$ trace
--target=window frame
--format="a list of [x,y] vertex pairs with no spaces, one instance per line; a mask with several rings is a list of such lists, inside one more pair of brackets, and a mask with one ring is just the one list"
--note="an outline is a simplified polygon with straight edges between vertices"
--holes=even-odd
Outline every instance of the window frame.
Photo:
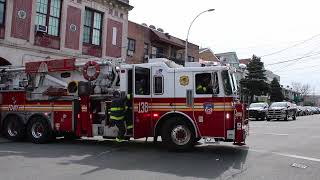
[[[136,49],[136,40],[131,38],[128,38],[128,51],[132,51],[134,53]],[[131,49],[130,48],[130,43],[131,41],[134,42],[133,50]]]
[[0,4],[3,4],[4,8],[3,15],[3,23],[0,23],[0,27],[5,27],[6,21],[6,12],[7,0],[3,0],[5,1],[3,2],[0,1]]
[[218,72],[200,72],[202,73],[196,73],[194,77],[195,85],[195,89],[194,91],[197,96],[208,96],[208,95],[212,96],[214,94],[213,91],[213,84],[212,85],[212,90],[208,91],[211,93],[206,92],[208,93],[199,93],[197,90],[198,85],[200,85],[197,77],[199,76],[203,76],[205,74],[209,74],[210,76],[210,82],[213,83],[213,80],[212,82],[213,78],[212,80],[213,73],[215,73],[217,78],[217,82],[216,83],[218,84],[216,84],[218,87],[218,92],[215,93],[218,94],[220,93],[219,79]]
[[[229,72],[228,70],[224,70],[221,72],[222,82],[223,82],[224,94],[227,96],[231,96],[233,93],[234,92],[232,83]],[[228,91],[230,90],[231,92]]]
[[[149,57],[149,44],[148,43],[144,43],[144,56],[148,55]],[[147,50],[147,54],[146,52]],[[146,49],[146,47],[147,47],[147,48]]]
[[[47,13],[45,14],[41,12],[38,12],[37,9],[37,1],[36,4],[36,17],[38,13],[39,14],[40,14],[45,16],[46,18],[45,24],[47,24],[44,26],[47,26],[47,33],[44,34],[47,34],[49,36],[56,37],[60,37],[61,33],[61,23],[62,17],[61,19],[62,14],[62,10],[63,0],[60,0],[60,5],[59,9],[60,7],[59,17],[52,16],[51,13],[51,4],[52,0],[47,0],[48,4],[47,2]],[[50,17],[57,19],[58,19],[58,30],[57,35],[53,35],[49,34],[49,27]],[[39,22],[35,22],[37,23]],[[35,24],[37,25],[39,24]]]
[[[161,75],[154,75],[153,78],[153,94],[156,95],[163,95],[164,93],[164,77]],[[157,88],[156,83],[156,78],[161,78],[162,87],[161,92],[162,93],[156,93],[156,86]]]
[[[151,69],[146,67],[144,67],[136,66],[134,72],[134,83],[135,81],[134,91],[135,95],[140,96],[150,96],[152,91],[151,90]],[[148,86],[146,90],[149,90],[143,94],[141,94],[139,93],[139,89],[137,89],[137,72],[142,71],[140,70],[146,71],[148,75],[147,78],[144,79],[148,81],[144,82],[146,83],[146,86]]]
[[[85,11],[83,27],[83,36],[82,40],[84,44],[88,44],[99,47],[103,47],[102,46],[103,27],[104,13],[95,9],[89,7],[85,7]],[[101,15],[100,28],[101,29],[94,28],[94,14],[97,13]],[[100,34],[99,43],[99,45],[93,44],[93,31],[95,30],[99,30]],[[90,11],[92,13],[90,26],[88,26],[85,24],[86,18],[86,11]],[[84,30],[85,28],[89,28],[90,29],[89,36],[89,42],[84,42]]]

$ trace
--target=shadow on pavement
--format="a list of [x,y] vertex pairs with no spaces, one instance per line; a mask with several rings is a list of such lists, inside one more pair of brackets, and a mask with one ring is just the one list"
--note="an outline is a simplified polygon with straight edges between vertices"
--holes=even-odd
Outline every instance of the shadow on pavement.
[[196,147],[194,151],[181,153],[169,152],[150,142],[146,143],[142,141],[137,141],[125,142],[122,144],[117,144],[112,141],[80,140],[76,141],[70,141],[59,140],[49,144],[39,145],[28,143],[20,143],[0,144],[0,157],[7,156],[20,156],[30,158],[63,158],[65,162],[60,162],[58,166],[74,164],[85,165],[94,167],[95,168],[84,173],[85,175],[106,169],[125,170],[134,170],[155,172],[167,174],[171,174],[182,177],[213,178],[219,177],[223,174],[232,177],[246,170],[246,161],[248,150],[245,148],[240,148],[232,146],[219,145],[215,145]]

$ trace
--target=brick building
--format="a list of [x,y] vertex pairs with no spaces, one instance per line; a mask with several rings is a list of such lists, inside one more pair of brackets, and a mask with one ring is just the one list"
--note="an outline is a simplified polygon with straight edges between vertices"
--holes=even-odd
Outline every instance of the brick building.
[[0,64],[24,65],[26,62],[54,58],[59,58],[72,57],[89,59],[94,57],[101,58],[111,58],[126,57],[126,47],[127,39],[128,13],[133,7],[129,5],[129,0],[0,0]]
[[[142,25],[129,21],[128,30],[128,34],[127,63],[141,63],[145,62],[150,58],[157,58],[164,57],[172,60],[180,64],[184,64],[185,41],[178,38],[170,35],[169,33],[165,33],[161,28],[156,29],[153,25],[148,26],[145,24]],[[191,62],[199,61],[199,46],[191,43],[188,43],[188,61]]]

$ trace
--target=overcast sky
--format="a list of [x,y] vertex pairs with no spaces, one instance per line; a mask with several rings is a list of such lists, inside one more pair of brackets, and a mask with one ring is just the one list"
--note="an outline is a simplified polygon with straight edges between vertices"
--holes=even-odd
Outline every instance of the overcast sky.
[[[207,9],[212,8],[217,10],[201,15],[193,25],[189,37],[190,41],[202,47],[209,47],[216,53],[235,51],[239,58],[246,58],[251,57],[253,53],[261,56],[282,50],[288,47],[295,46],[278,54],[262,57],[262,60],[265,64],[266,69],[272,70],[281,77],[281,84],[290,85],[292,81],[307,83],[314,87],[316,94],[320,94],[320,34],[320,2],[316,0],[200,0],[196,1],[186,0],[130,0],[130,4],[135,8],[129,13],[129,20],[139,23],[145,23],[154,25],[162,28],[167,32],[182,39],[186,38],[187,31],[190,24],[194,17],[200,12]],[[300,60],[276,65],[268,65],[276,62],[289,60],[305,56],[311,56]]]

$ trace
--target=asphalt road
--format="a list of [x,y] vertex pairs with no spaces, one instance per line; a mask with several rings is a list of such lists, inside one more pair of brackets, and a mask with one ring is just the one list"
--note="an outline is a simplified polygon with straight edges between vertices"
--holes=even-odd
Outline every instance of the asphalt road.
[[135,179],[139,180],[188,179],[232,179],[255,180],[264,179],[268,180],[277,179],[285,180],[320,179],[320,116],[299,117],[296,121],[273,121],[269,122],[263,121],[250,121],[250,134],[246,146],[238,147],[223,143],[219,145],[200,145],[193,152],[179,153],[168,152],[150,142],[146,143],[144,141],[128,142],[119,145],[111,141],[89,140],[83,140],[68,142],[61,140],[48,144],[38,145],[25,142],[15,143],[0,138],[0,180],[58,180],[78,180],[97,179],[109,180],[114,179],[119,180],[123,179],[127,180]]

